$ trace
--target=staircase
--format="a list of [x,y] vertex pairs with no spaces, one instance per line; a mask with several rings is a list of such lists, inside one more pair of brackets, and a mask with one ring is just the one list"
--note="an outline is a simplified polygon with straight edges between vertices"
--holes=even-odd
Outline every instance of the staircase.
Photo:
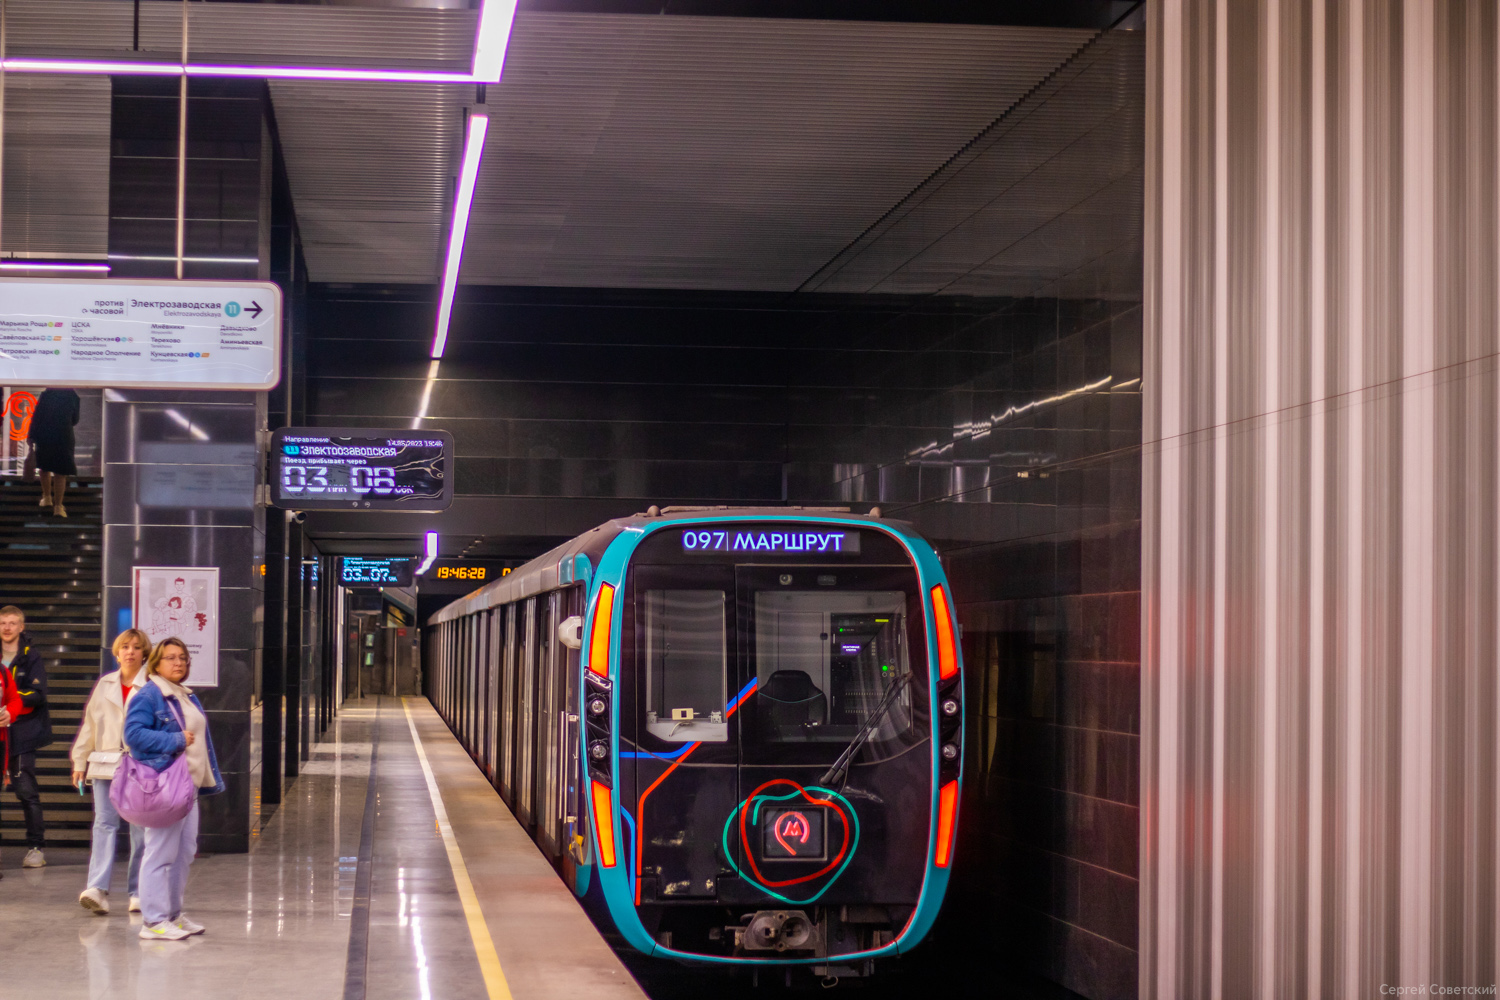
[[[46,818],[48,846],[88,845],[92,820],[92,797],[79,794],[70,783],[70,750],[88,696],[100,673],[101,654],[102,478],[72,477],[65,501],[68,518],[58,518],[38,505],[40,489],[36,480],[0,476],[0,606],[13,603],[26,614],[26,627],[47,668],[54,744],[38,753],[38,772]],[[14,794],[8,789],[0,793],[0,844],[24,844],[24,826]]]

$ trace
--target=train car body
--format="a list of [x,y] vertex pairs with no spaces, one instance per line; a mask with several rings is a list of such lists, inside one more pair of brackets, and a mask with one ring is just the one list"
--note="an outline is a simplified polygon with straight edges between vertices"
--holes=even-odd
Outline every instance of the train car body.
[[822,975],[866,974],[875,959],[908,950],[926,936],[943,898],[949,877],[962,773],[962,668],[950,589],[932,547],[902,522],[815,509],[671,508],[605,523],[436,613],[425,632],[428,695],[513,811],[582,901],[644,953],[689,962],[805,966]]

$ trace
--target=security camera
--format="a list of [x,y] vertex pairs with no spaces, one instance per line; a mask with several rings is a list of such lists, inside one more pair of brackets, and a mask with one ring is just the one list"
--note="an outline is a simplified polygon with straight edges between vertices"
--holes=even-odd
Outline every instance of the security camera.
[[288,521],[292,523],[301,524],[305,522],[307,516],[305,511],[289,511],[287,517]]

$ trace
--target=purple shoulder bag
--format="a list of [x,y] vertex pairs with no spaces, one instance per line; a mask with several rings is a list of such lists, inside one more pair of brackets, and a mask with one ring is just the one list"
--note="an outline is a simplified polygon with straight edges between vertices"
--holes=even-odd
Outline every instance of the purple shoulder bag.
[[[189,772],[185,747],[165,770],[158,772],[127,754],[123,756],[110,787],[109,796],[118,813],[129,823],[148,828],[163,828],[175,824],[187,815],[197,798],[197,789]],[[168,701],[181,729],[186,732],[185,721],[179,707]]]

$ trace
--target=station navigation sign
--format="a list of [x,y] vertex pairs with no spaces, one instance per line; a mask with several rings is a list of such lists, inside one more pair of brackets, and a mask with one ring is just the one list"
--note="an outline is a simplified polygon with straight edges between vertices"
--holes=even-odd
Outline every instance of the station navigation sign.
[[280,375],[282,295],[272,282],[126,279],[38,279],[0,278],[0,384],[36,386],[266,390],[275,387]]
[[284,428],[273,432],[270,450],[271,503],[280,508],[295,510],[349,510],[435,512],[449,508],[453,497],[453,438],[449,432],[437,430],[408,431],[360,428]]

